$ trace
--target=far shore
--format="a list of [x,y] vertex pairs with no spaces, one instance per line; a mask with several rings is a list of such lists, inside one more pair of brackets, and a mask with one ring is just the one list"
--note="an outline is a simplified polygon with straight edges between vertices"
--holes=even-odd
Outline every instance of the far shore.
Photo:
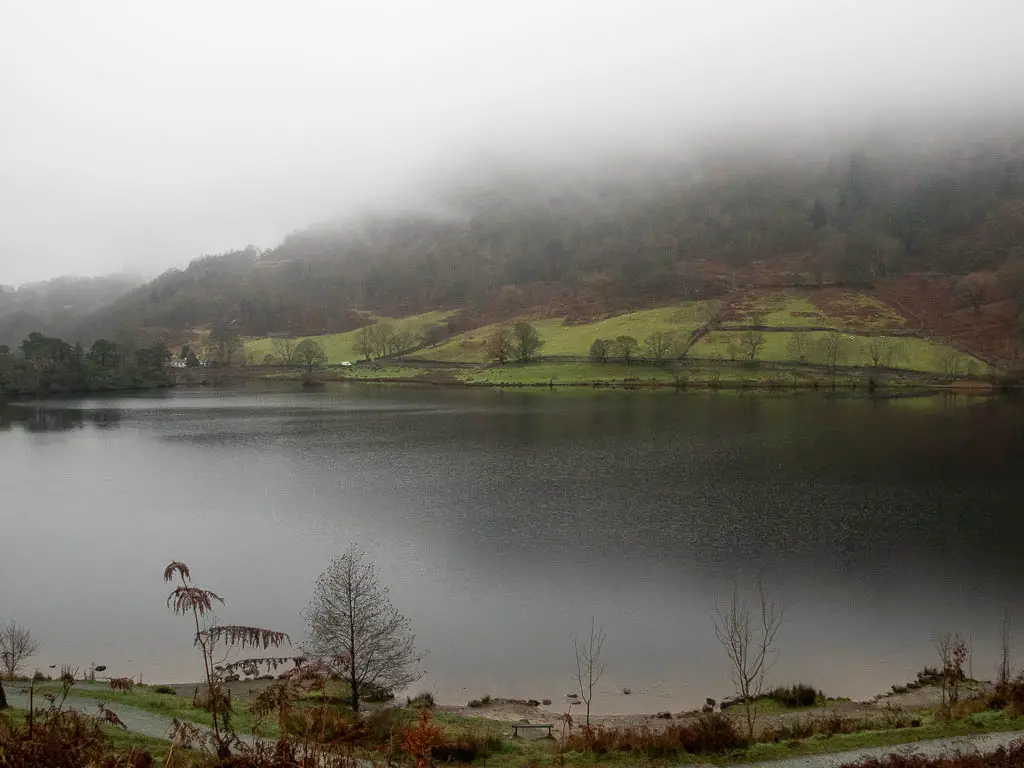
[[987,397],[1020,389],[1014,382],[962,377],[953,379],[916,371],[890,370],[875,372],[856,367],[840,367],[833,373],[819,366],[765,362],[754,363],[712,362],[703,360],[690,362],[680,370],[669,366],[597,364],[565,362],[510,363],[502,366],[481,364],[424,364],[404,361],[360,363],[348,367],[332,366],[311,373],[302,369],[279,366],[246,366],[175,371],[175,387],[220,386],[246,381],[289,383],[304,387],[334,383],[357,384],[395,384],[443,388],[619,390],[642,391],[738,391],[781,394],[798,392],[837,393],[859,396],[886,397],[948,393]]

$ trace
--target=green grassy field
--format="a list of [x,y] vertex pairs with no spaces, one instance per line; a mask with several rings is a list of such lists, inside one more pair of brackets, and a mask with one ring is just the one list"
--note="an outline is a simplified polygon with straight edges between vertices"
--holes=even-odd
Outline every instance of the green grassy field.
[[672,382],[672,370],[663,367],[636,365],[626,365],[622,363],[547,363],[541,362],[524,365],[512,364],[473,370],[460,370],[456,375],[460,381],[473,384],[507,384],[512,385],[553,383],[557,385],[603,383],[622,383],[627,380],[643,382]]
[[[815,369],[796,368],[784,371],[755,364],[715,364],[697,360],[689,360],[679,363],[662,366],[616,363],[553,363],[541,362],[524,365],[512,364],[476,369],[455,369],[450,372],[459,381],[466,384],[501,386],[553,385],[558,386],[587,386],[595,384],[627,386],[660,385],[703,387],[716,386],[791,387],[795,382],[803,387],[816,382],[821,385],[831,384],[831,380]],[[853,383],[853,379],[841,375],[837,381],[843,384]]]
[[[356,361],[361,358],[355,347],[358,330],[342,333],[303,337],[295,340],[300,341],[304,338],[314,338],[325,347],[329,364],[336,365],[344,361]],[[381,317],[375,318],[379,322],[388,322],[394,325],[396,329],[408,329],[417,334],[426,326],[442,322],[454,312],[452,311],[434,311],[400,319]],[[275,356],[273,340],[269,338],[248,339],[244,345],[244,356],[255,364],[261,364],[268,355]]]
[[[847,734],[838,734],[830,736],[818,735],[792,742],[766,743],[754,744],[744,751],[741,758],[720,761],[738,763],[767,761],[807,755],[822,754],[904,744],[933,739],[1011,731],[1024,729],[1024,717],[1015,717],[1003,711],[985,711],[951,722],[940,721],[929,715],[925,716],[920,727],[883,730],[871,730]],[[721,762],[713,757],[711,762]]]
[[[824,364],[825,360],[820,350],[821,341],[829,332],[810,331],[806,332],[764,331],[765,344],[759,349],[756,359],[774,362],[798,362],[791,347],[793,338],[799,335],[806,341],[805,363]],[[892,337],[892,342],[901,350],[894,361],[895,368],[928,373],[943,373],[947,347],[932,340],[910,337]],[[706,335],[688,352],[691,358],[706,359],[716,356],[726,359],[747,360],[747,353],[741,343],[742,331],[716,331]],[[844,334],[838,364],[846,366],[869,366],[872,362],[869,354],[870,338]],[[961,354],[957,367],[958,373],[981,375],[992,372],[987,364],[967,354]]]
[[[831,290],[826,292],[788,290],[751,293],[730,303],[722,328],[709,332],[688,352],[689,365],[697,361],[715,359],[740,362],[749,358],[741,343],[742,333],[728,327],[756,321],[768,327],[825,326],[844,331],[839,366],[870,367],[870,338],[847,331],[883,334],[884,329],[898,328],[906,323],[890,306],[870,296],[850,291]],[[494,385],[621,383],[625,380],[668,382],[675,378],[669,367],[641,367],[616,364],[550,363],[542,360],[526,367],[513,365],[476,370],[425,371],[400,364],[382,367],[354,366],[334,375],[356,380],[375,379],[418,379]],[[543,342],[540,357],[586,357],[594,340],[630,335],[641,343],[636,356],[643,356],[642,342],[655,331],[687,336],[723,308],[720,302],[698,301],[621,314],[589,323],[567,325],[562,318],[524,319],[533,324]],[[950,355],[956,356],[956,375],[978,376],[995,373],[986,363],[965,353],[953,351],[940,342],[918,337],[890,337],[889,342],[900,350],[890,361],[893,368],[929,374],[950,374]],[[826,364],[820,346],[826,331],[764,331],[765,342],[756,355],[757,362]],[[498,326],[493,323],[456,336],[444,343],[409,355],[410,359],[464,363],[488,363],[487,342]],[[357,331],[317,337],[326,348],[330,365],[358,359],[354,347]],[[444,320],[450,312],[432,312],[392,322],[415,330]],[[270,338],[247,341],[246,353],[258,362],[273,351]],[[756,382],[765,378],[724,369],[716,377],[723,381]],[[795,337],[807,343],[800,354],[792,348]],[[791,376],[808,378],[795,371]]]
[[[567,325],[561,317],[531,320],[544,344],[539,354],[546,356],[586,356],[593,341],[599,338],[610,339],[625,335],[632,336],[642,343],[648,336],[657,331],[687,334],[702,325],[713,302],[687,302],[681,304],[619,315],[590,323]],[[439,346],[418,352],[410,357],[432,360],[460,362],[487,362],[486,343],[498,326],[491,324],[460,335]]]
[[[69,693],[69,698],[74,698],[79,700],[113,702],[136,708],[169,718],[174,718],[212,727],[212,716],[208,710],[192,706],[192,696],[163,694],[155,693],[152,687],[143,685],[136,685],[131,692],[121,692],[99,687],[73,687]],[[236,698],[232,703],[231,723],[239,733],[253,733],[257,725],[257,720],[250,711],[249,702],[242,698]],[[42,696],[48,693],[59,693],[60,687],[55,684],[43,684],[36,687],[36,696]],[[276,735],[277,726],[275,722],[267,722],[261,730],[264,735]]]

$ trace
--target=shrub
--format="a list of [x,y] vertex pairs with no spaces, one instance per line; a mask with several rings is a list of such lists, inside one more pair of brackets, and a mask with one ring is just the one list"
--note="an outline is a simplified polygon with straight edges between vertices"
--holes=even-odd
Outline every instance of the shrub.
[[52,706],[45,713],[38,716],[30,736],[27,726],[17,727],[4,715],[0,715],[0,759],[6,767],[27,768],[31,766],[46,766],[50,768],[80,768],[84,766],[116,766],[120,768],[151,768],[155,762],[147,752],[136,749],[124,751],[115,749],[100,727],[100,719],[75,711],[61,711]]
[[998,686],[995,691],[989,698],[987,704],[991,709],[1009,709],[1015,716],[1024,714],[1024,674],[1007,684]]
[[739,734],[731,719],[719,713],[710,713],[691,724],[675,724],[658,731],[646,726],[639,726],[609,729],[596,729],[572,734],[566,746],[569,750],[584,751],[591,750],[599,754],[614,752],[630,752],[641,753],[651,760],[670,758],[682,752],[693,754],[722,753],[745,747],[748,743]]
[[[311,708],[287,714],[285,721],[288,732],[301,738],[334,745],[342,744],[354,746],[370,742],[369,734],[363,723],[353,722],[349,716],[340,715],[324,703]],[[387,746],[389,742],[389,733],[384,733],[381,741],[373,744],[374,747]]]
[[850,718],[844,717],[838,711],[833,711],[822,717],[812,717],[782,722],[762,730],[759,740],[766,742],[779,742],[803,739],[816,735],[831,736],[839,734],[848,734],[871,730],[890,730],[921,726],[919,720],[909,718],[899,707],[886,707],[878,717]]
[[403,730],[409,727],[415,719],[414,715],[407,710],[399,708],[389,707],[372,712],[365,717],[362,722],[367,745],[385,746],[390,745],[393,738],[399,736]]
[[384,703],[392,700],[396,697],[393,692],[385,688],[370,684],[364,684],[361,699],[366,702],[373,703]]
[[788,707],[811,707],[818,701],[819,697],[824,698],[823,694],[813,686],[801,682],[790,686],[777,687],[768,694],[768,698]]
[[501,738],[497,735],[483,735],[471,733],[464,733],[450,740],[446,738],[443,743],[433,746],[431,750],[431,755],[435,761],[442,763],[447,762],[472,763],[478,759],[500,751],[503,745]]
[[154,693],[164,695],[176,695],[176,691],[172,688],[168,686],[164,685],[158,685],[153,690]]
[[407,697],[407,706],[414,708],[433,708],[435,705],[435,700],[433,694],[430,692],[425,691],[418,694],[411,698]]

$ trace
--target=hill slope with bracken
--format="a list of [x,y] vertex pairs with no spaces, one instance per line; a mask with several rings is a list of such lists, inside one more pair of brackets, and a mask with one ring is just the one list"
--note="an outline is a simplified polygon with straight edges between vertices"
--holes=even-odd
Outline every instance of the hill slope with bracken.
[[267,252],[250,249],[196,260],[187,269],[171,271],[93,314],[82,329],[90,337],[134,334],[175,344],[199,328],[228,324],[244,336],[332,334],[355,330],[376,315],[398,318],[430,311],[447,310],[446,333],[455,335],[524,314],[578,322],[688,300],[742,300],[745,291],[790,288],[808,291],[854,290],[885,303],[921,334],[951,343],[1010,369],[1020,365],[1020,316],[1024,306],[1024,143],[1004,138],[920,155],[878,151],[815,159],[773,161],[720,157],[604,175],[545,178],[523,174],[460,187],[435,200],[434,212],[380,215],[304,229]]

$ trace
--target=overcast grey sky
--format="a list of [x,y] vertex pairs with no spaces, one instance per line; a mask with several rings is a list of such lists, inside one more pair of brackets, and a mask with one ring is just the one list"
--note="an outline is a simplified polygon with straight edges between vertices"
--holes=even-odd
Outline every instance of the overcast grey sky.
[[289,230],[363,206],[397,203],[447,165],[466,162],[482,151],[535,161],[565,153],[600,156],[603,150],[680,145],[695,130],[797,127],[827,132],[852,122],[939,105],[958,116],[1017,95],[1024,72],[1024,3],[1014,0],[827,0],[631,0],[399,1],[127,0],[0,0],[0,283],[131,269],[152,274],[200,255],[247,245],[274,246]]

